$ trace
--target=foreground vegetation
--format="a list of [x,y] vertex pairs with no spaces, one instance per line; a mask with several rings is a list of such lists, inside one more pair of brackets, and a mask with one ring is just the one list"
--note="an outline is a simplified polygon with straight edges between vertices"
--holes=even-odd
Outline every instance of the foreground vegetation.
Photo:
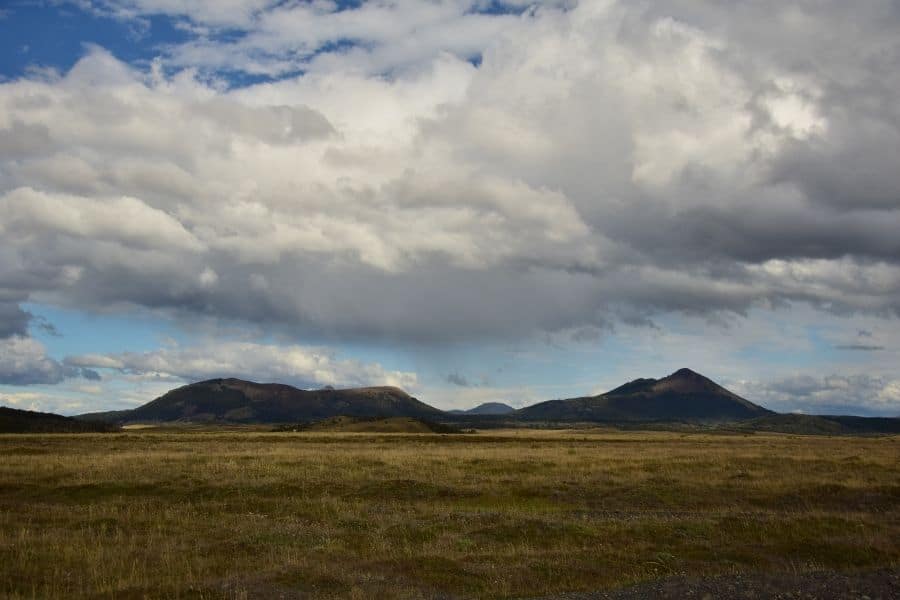
[[823,569],[848,570],[900,566],[900,439],[763,435],[710,435],[655,432],[484,432],[473,435],[424,435],[227,432],[160,433],[144,430],[118,434],[0,436],[0,598],[113,598],[170,597],[187,598],[328,597],[355,598],[516,597],[610,588],[676,574],[701,576],[737,572],[798,572]]

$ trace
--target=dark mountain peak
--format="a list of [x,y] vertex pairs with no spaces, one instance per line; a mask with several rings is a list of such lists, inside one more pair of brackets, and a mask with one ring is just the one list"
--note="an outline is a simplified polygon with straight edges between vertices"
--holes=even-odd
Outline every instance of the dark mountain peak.
[[370,387],[319,390],[331,395],[347,395],[357,397],[382,398],[407,399],[412,397],[404,390],[395,386],[368,386]]
[[378,386],[343,389],[302,390],[289,385],[273,383],[258,383],[235,378],[217,378],[189,384],[174,389],[146,404],[123,414],[116,414],[115,420],[121,422],[151,421],[156,422],[183,421],[269,423],[309,421],[341,415],[357,417],[409,417],[426,418],[441,415],[440,411],[419,401],[396,386]]
[[709,380],[706,377],[688,368],[681,368],[667,377],[666,379],[671,378],[677,378],[698,379]]
[[240,379],[236,378],[214,378],[187,384],[177,389],[192,388],[229,389],[244,389],[253,387],[266,385]]
[[513,407],[504,403],[496,402],[486,402],[466,411],[461,411],[468,414],[475,415],[502,415],[511,413],[515,411]]
[[677,420],[700,421],[721,421],[745,419],[771,414],[768,410],[744,399],[717,384],[706,377],[687,368],[683,368],[662,379],[636,379],[602,395],[546,402],[520,410],[517,414],[526,419],[535,419],[569,421],[656,421]]
[[245,381],[237,378],[211,378],[213,379],[204,380],[192,383],[186,385],[193,385],[197,386],[202,385],[234,385],[236,384],[249,383]]
[[684,394],[706,394],[711,393],[738,399],[738,397],[708,378],[698,373],[686,368],[682,368],[668,376],[659,380],[652,386],[654,391],[663,392],[669,391]]
[[605,394],[606,396],[630,394],[646,390],[656,383],[657,379],[647,378],[638,378],[611,390]]
[[368,387],[352,388],[346,388],[342,390],[333,390],[336,391],[346,391],[353,390],[361,392],[380,393],[390,393],[408,396],[407,392],[401,388],[396,386],[366,386]]

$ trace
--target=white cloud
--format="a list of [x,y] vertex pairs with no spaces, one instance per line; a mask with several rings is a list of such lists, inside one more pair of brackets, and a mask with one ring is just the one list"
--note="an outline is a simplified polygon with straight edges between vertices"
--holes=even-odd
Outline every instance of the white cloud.
[[61,364],[46,355],[46,349],[41,343],[31,338],[15,336],[0,340],[0,384],[22,385],[41,384],[46,383],[53,384],[61,382],[66,377],[66,370]]
[[201,68],[213,72],[223,70],[273,76],[299,71],[330,71],[339,70],[378,74],[417,66],[444,53],[451,53],[463,59],[477,56],[490,42],[519,19],[513,14],[485,14],[482,2],[469,0],[445,0],[438,2],[423,2],[412,0],[363,2],[358,7],[342,8],[330,1],[281,3],[264,0],[213,2],[186,2],[166,0],[101,0],[92,4],[93,10],[127,20],[140,20],[153,15],[163,15],[186,20],[181,28],[195,35],[192,40],[166,48],[167,63],[179,67]]
[[[126,64],[94,47],[66,74],[43,73],[0,84],[0,296],[3,334],[23,334],[27,316],[15,306],[28,299],[92,310],[135,304],[188,319],[200,315],[254,323],[290,335],[396,343],[497,339],[642,321],[677,312],[722,320],[727,313],[767,321],[758,311],[803,303],[838,314],[895,317],[900,309],[900,250],[898,70],[892,59],[899,23],[889,1],[854,7],[832,1],[813,8],[773,2],[584,2],[564,10],[542,4],[520,16],[473,14],[473,3],[367,3],[357,10],[337,11],[325,3],[230,2],[213,16],[214,3],[128,0],[93,5],[127,19],[163,13],[183,18],[196,36],[188,45],[170,47],[149,69]],[[301,66],[305,74],[230,90],[215,78],[220,67],[282,74]],[[246,32],[226,39],[215,34],[227,26]],[[328,45],[347,38],[360,42],[354,47]],[[465,59],[482,54],[478,68]]]
[[798,411],[811,414],[858,414],[892,416],[900,416],[900,380],[888,376],[854,375],[833,374],[822,377],[803,374],[798,374],[769,382],[761,382],[747,386],[754,394],[762,399],[768,407],[782,411]]
[[98,242],[106,241],[142,249],[170,248],[177,251],[198,252],[203,250],[203,245],[187,231],[177,219],[132,197],[102,199],[45,193],[29,188],[18,188],[0,198],[0,232],[9,239],[20,233],[39,231],[55,235],[59,234],[76,238],[85,238]]
[[106,369],[116,369],[125,373],[153,379],[195,381],[220,377],[237,377],[262,382],[289,383],[303,387],[320,387],[326,385],[349,387],[376,385],[393,385],[409,390],[417,386],[416,373],[387,370],[379,364],[341,358],[328,349],[290,345],[273,345],[234,341],[215,341],[203,345],[183,347],[175,345],[144,353],[127,352],[111,355],[87,355],[68,357],[64,363],[73,366]]

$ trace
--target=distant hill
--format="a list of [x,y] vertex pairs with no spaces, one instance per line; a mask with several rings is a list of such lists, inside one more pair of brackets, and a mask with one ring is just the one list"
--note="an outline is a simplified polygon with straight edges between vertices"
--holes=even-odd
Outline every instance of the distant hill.
[[867,417],[845,416],[790,414],[772,414],[740,422],[729,427],[744,430],[805,435],[837,435],[879,433],[900,433],[900,418]]
[[609,422],[660,421],[738,421],[775,414],[770,411],[738,396],[707,378],[689,369],[682,369],[662,379],[637,379],[601,395],[561,400],[551,400],[518,410],[512,415],[519,419],[533,421],[596,421]]
[[463,415],[506,415],[515,412],[516,409],[506,404],[497,402],[488,402],[467,410],[456,410],[446,411],[452,414]]
[[390,417],[386,418],[337,416],[315,422],[281,426],[275,431],[297,431],[345,433],[349,432],[382,433],[461,433],[458,428],[422,419],[409,417]]
[[[118,423],[190,421],[195,422],[268,423],[292,423],[324,419],[341,415],[353,417],[400,417],[437,418],[444,413],[419,401],[397,387],[374,387],[343,389],[302,390],[288,385],[268,383],[264,384],[233,379],[216,379],[189,384],[173,390],[146,404],[129,411],[114,411],[108,418]],[[104,418],[103,413],[82,415],[82,419]]]
[[80,421],[114,423],[121,421],[131,413],[131,409],[124,409],[80,414],[75,416],[74,418]]
[[0,433],[77,433],[117,431],[119,428],[107,423],[85,422],[53,413],[48,413],[17,409],[0,406]]

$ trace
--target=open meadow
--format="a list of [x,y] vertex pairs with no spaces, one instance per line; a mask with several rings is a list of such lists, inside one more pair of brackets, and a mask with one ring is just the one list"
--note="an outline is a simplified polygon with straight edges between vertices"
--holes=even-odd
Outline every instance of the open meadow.
[[900,437],[835,437],[645,432],[519,430],[458,435],[436,435],[231,432],[158,432],[142,430],[119,434],[0,435],[0,598],[470,598],[517,598],[606,589],[674,575],[705,576],[741,572],[852,571],[900,566]]

